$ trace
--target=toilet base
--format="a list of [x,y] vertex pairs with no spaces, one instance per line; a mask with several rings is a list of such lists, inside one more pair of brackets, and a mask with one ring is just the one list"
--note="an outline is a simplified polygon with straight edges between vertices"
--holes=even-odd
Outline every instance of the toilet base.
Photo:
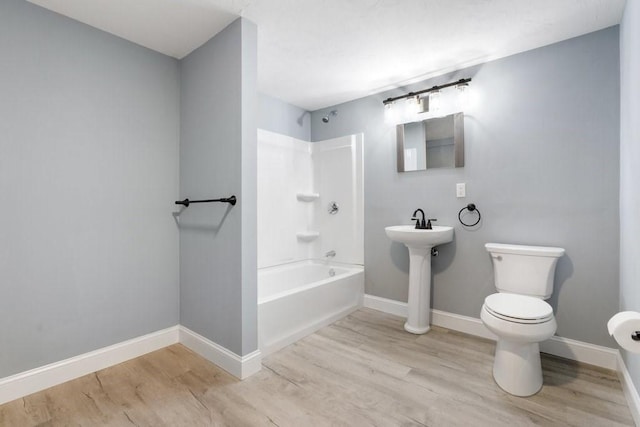
[[538,342],[530,343],[514,342],[501,339],[497,342],[493,370],[494,381],[505,391],[513,395],[523,397],[530,396],[537,393],[541,388],[543,383],[539,347]]

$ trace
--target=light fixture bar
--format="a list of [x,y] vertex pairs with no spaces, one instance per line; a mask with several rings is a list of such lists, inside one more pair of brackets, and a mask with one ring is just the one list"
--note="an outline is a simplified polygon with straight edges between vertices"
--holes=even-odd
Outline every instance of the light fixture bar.
[[399,96],[395,97],[389,98],[383,101],[383,104],[389,104],[399,100],[418,96],[419,95],[439,90],[445,88],[458,85],[465,84],[471,81],[471,77],[466,79],[461,79],[457,81],[448,83],[441,85],[437,85],[430,88],[415,92],[410,92],[404,95]]

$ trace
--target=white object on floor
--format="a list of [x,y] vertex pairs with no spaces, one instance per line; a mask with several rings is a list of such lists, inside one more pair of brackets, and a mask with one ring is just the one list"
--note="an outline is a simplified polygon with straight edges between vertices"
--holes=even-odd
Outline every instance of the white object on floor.
[[511,245],[489,243],[484,246],[490,254],[493,262],[495,286],[499,293],[487,296],[481,311],[481,320],[487,328],[498,337],[494,362],[493,375],[496,382],[506,392],[518,396],[529,396],[539,392],[543,382],[539,351],[539,343],[553,337],[557,327],[552,308],[543,300],[549,298],[553,291],[553,279],[557,260],[565,253],[563,248]]
[[292,343],[345,316],[361,307],[364,293],[364,269],[361,265],[346,264],[316,260],[307,260],[258,270],[258,335],[259,347],[264,357]]
[[[426,334],[430,329],[429,317],[430,307],[431,281],[431,249],[437,245],[452,242],[454,233],[451,226],[435,226],[431,229],[417,229],[412,225],[402,225],[385,227],[385,232],[390,239],[396,242],[402,243],[409,249],[410,263],[409,281],[408,312],[407,321],[404,327],[406,331],[415,334]],[[422,218],[424,222],[424,212]]]

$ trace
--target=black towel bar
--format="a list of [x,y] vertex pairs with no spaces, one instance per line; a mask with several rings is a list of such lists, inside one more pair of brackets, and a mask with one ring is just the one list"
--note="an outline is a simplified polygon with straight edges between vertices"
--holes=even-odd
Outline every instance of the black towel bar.
[[183,205],[187,208],[190,204],[197,203],[222,202],[231,204],[233,206],[236,204],[237,200],[235,195],[230,196],[232,197],[226,198],[213,199],[201,200],[194,200],[190,201],[188,198],[181,201],[175,201],[176,206],[177,205]]

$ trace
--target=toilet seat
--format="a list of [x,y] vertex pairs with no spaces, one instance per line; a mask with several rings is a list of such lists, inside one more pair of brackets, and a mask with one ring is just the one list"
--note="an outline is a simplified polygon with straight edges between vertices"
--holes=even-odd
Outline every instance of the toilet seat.
[[548,322],[553,318],[553,310],[551,306],[541,299],[529,296],[505,293],[496,293],[486,297],[484,305],[488,313],[500,319],[511,322],[525,324],[536,324]]

